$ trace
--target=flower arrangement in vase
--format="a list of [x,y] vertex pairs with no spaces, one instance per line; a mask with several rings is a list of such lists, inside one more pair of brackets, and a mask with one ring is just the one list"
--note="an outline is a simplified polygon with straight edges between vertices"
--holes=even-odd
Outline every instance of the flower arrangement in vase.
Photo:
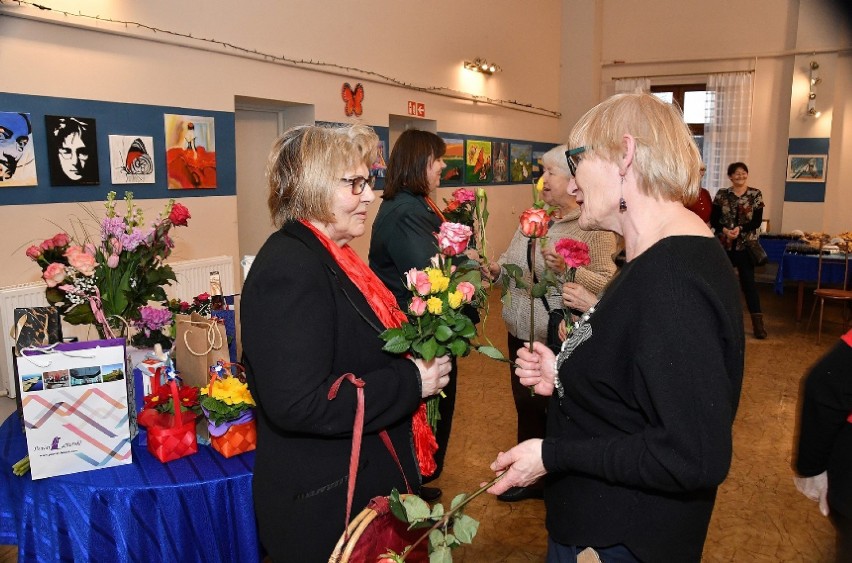
[[134,205],[132,192],[125,192],[125,211],[122,215],[116,208],[115,192],[109,192],[105,204],[106,216],[99,220],[99,235],[96,243],[89,240],[75,241],[66,233],[61,233],[27,249],[26,254],[42,268],[42,277],[47,284],[46,297],[51,304],[57,307],[68,324],[95,324],[102,337],[113,335],[112,327],[120,327],[142,317],[140,309],[150,301],[166,301],[164,286],[175,280],[174,271],[163,261],[169,256],[174,245],[170,232],[173,227],[186,225],[191,216],[187,208],[170,199],[161,213],[148,227],[144,226],[144,215],[142,209]]

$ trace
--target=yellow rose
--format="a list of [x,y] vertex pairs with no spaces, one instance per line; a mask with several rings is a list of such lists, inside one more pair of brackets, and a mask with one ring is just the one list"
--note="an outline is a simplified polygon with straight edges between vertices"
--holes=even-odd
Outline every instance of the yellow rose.
[[464,295],[459,291],[455,291],[448,295],[448,300],[449,306],[453,309],[458,309],[461,305],[464,299]]
[[427,301],[427,308],[429,312],[435,315],[440,315],[443,310],[443,304],[441,299],[434,297],[430,297]]
[[435,269],[428,269],[427,272],[431,286],[431,294],[436,294],[446,290],[449,285],[449,278],[445,276],[441,270]]

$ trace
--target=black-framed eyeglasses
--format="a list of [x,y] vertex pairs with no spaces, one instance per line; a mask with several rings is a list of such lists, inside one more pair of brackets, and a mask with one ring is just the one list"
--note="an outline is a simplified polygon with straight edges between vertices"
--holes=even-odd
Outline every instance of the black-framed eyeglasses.
[[370,176],[366,178],[362,176],[357,176],[352,178],[341,178],[340,181],[350,184],[351,191],[353,195],[359,195],[364,192],[365,186],[369,185],[372,190],[375,184],[375,176]]
[[581,146],[576,148],[565,151],[565,155],[567,160],[568,167],[572,175],[576,177],[576,171],[580,161],[579,155],[586,151],[589,147],[585,146]]

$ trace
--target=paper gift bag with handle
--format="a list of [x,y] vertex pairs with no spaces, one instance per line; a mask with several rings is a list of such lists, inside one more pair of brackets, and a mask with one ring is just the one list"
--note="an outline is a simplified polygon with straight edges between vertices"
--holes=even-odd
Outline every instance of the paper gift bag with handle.
[[177,331],[175,345],[175,364],[181,378],[185,384],[200,387],[207,386],[209,369],[219,361],[230,362],[225,326],[218,319],[205,317],[193,312],[192,315],[176,315]]

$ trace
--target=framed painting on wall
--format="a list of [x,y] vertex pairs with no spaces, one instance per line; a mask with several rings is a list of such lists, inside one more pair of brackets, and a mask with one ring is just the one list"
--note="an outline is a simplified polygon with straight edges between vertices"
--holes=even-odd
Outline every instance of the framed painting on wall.
[[510,146],[510,177],[512,182],[527,182],[531,180],[532,168],[531,160],[532,156],[532,144],[518,144],[512,143]]
[[461,185],[462,181],[464,166],[464,140],[461,138],[448,138],[442,137],[446,145],[446,151],[443,159],[446,165],[441,177],[441,184],[445,186]]
[[492,145],[490,141],[471,139],[466,140],[465,163],[465,183],[470,184],[486,184],[491,182],[493,177],[492,172]]
[[786,182],[816,182],[825,183],[826,177],[827,155],[823,154],[811,154],[807,155],[788,155],[787,173]]
[[216,167],[215,126],[213,117],[164,114],[168,184],[168,189],[193,189],[204,188],[211,189],[217,187]]
[[0,187],[27,186],[37,186],[37,178],[33,145],[32,122],[28,113],[0,112]]
[[96,126],[96,120],[91,118],[45,115],[48,157],[51,185],[56,186],[79,185],[99,185],[99,178]]
[[111,178],[112,184],[124,184],[155,183],[155,175],[153,155],[153,138],[149,136],[137,136],[109,135]]
[[503,183],[508,182],[509,142],[495,142],[492,144],[493,154],[493,183]]

